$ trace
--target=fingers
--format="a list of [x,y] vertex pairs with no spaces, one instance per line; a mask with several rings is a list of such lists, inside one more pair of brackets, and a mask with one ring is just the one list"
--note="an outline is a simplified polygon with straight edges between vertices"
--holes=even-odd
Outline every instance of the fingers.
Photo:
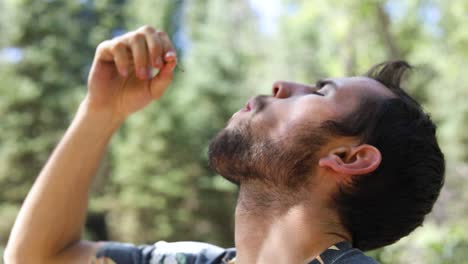
[[175,50],[169,37],[165,32],[158,32],[159,40],[160,38],[161,42],[164,51],[163,54],[163,58],[165,62],[171,61],[175,59],[176,59],[176,55]]
[[[135,64],[145,62],[147,72],[147,76],[143,76],[144,70],[141,68],[139,68],[140,78],[145,78],[143,77],[151,78],[149,67],[152,66],[160,70],[164,67],[167,62],[166,57],[168,57],[170,62],[176,59],[176,55],[174,49],[170,40],[168,36],[165,32],[158,31],[152,27],[148,26],[144,26],[136,31],[136,35],[142,38],[144,37],[144,44],[146,44],[146,52],[141,52],[147,57],[143,58],[135,57],[139,55],[134,53],[132,48]],[[137,47],[137,49],[143,48],[145,47]],[[142,42],[140,38],[139,40],[140,44]]]
[[146,39],[150,56],[151,63],[155,68],[160,69],[169,61],[173,61],[176,57],[175,50],[169,37],[166,33],[162,31],[158,31],[153,28],[148,26],[144,26],[139,30],[145,32]]
[[[118,72],[122,76],[127,77],[130,71],[134,71],[136,76],[142,80],[148,80],[152,78],[151,71],[151,67],[159,69],[159,76],[162,72],[167,73],[167,69],[173,69],[177,60],[175,50],[169,38],[165,32],[158,31],[152,27],[148,26],[144,26],[136,31],[127,33],[112,40],[106,41],[100,44],[97,50],[97,59],[106,62],[114,62]],[[171,63],[171,66],[165,64]],[[167,77],[160,76],[164,79]]]
[[164,49],[163,44],[159,37],[158,38],[159,33],[154,28],[147,26],[143,26],[140,30],[144,32],[145,32],[146,41],[150,58],[150,62],[153,67],[159,69],[163,66],[164,63],[162,59],[162,55],[164,54]]
[[156,77],[152,80],[150,90],[151,88],[151,94],[154,99],[159,99],[163,94],[165,90],[168,86],[172,80],[174,68],[175,68],[177,63],[176,59],[167,62],[162,68]]
[[117,68],[120,74],[125,77],[128,76],[130,67],[132,66],[132,56],[126,45],[121,42],[119,42],[112,46],[112,52],[114,61]]
[[137,32],[127,40],[130,47],[132,53],[135,71],[136,75],[143,80],[151,78],[151,74],[149,66],[150,66],[149,61],[149,54],[145,36],[142,32]]

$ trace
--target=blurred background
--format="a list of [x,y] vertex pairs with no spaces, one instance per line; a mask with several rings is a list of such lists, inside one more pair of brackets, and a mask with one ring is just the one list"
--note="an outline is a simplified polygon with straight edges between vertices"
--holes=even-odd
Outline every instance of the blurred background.
[[114,138],[102,163],[92,191],[85,233],[87,239],[114,240],[138,243],[152,243],[156,241],[199,240],[227,247],[233,246],[233,212],[237,189],[212,172],[207,165],[207,142],[246,101],[251,95],[268,93],[274,80],[286,79],[302,82],[313,82],[322,77],[362,74],[372,65],[389,59],[404,58],[416,67],[406,84],[407,90],[419,100],[432,115],[439,127],[438,136],[448,162],[445,187],[435,208],[422,227],[394,245],[368,253],[383,263],[468,263],[468,192],[468,121],[468,0],[395,0],[379,1],[367,0],[329,1],[295,0],[94,0],[0,0],[0,255],[4,248],[19,208],[39,171],[71,120],[86,91],[86,80],[96,44],[148,23],[170,34],[178,50],[180,61],[173,83],[163,99],[130,118]]

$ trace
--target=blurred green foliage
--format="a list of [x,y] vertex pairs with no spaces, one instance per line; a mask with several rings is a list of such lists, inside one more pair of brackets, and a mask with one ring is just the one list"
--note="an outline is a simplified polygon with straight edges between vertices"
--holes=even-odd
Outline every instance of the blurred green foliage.
[[65,130],[86,90],[86,79],[96,45],[101,41],[115,36],[144,24],[150,24],[169,32],[179,53],[180,61],[173,85],[162,99],[129,119],[114,138],[96,178],[91,197],[85,236],[91,239],[108,239],[150,244],[156,240],[201,240],[225,246],[233,245],[233,212],[236,196],[236,188],[208,169],[206,152],[208,141],[243,104],[248,97],[260,93],[268,93],[272,83],[278,79],[288,79],[300,82],[312,82],[321,77],[350,75],[364,73],[371,65],[389,59],[404,58],[417,67],[406,83],[408,91],[420,100],[439,125],[439,139],[448,161],[445,187],[435,208],[423,227],[394,245],[368,253],[384,263],[468,263],[468,210],[466,193],[468,174],[468,107],[467,100],[468,36],[468,2],[464,0],[389,0],[385,1],[369,0],[329,1],[283,0],[272,32],[266,32],[259,27],[260,11],[252,9],[249,0],[168,0],[146,1],[142,0],[64,1],[2,0],[0,8],[0,254],[6,242],[20,205],[45,161]]

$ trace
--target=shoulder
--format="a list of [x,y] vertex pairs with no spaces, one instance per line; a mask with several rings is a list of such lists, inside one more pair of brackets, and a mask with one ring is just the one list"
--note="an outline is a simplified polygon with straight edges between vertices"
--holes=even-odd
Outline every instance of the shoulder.
[[192,263],[190,261],[197,261],[203,260],[207,263],[212,263],[207,261],[212,261],[217,259],[221,260],[221,259],[229,250],[210,244],[206,243],[198,242],[177,242],[169,243],[162,241],[155,244],[154,245],[155,248],[152,254],[154,260],[159,264],[158,260],[161,261],[168,258],[178,259],[184,259],[186,260],[179,263]]
[[177,242],[169,243],[164,241],[160,241],[152,245],[143,245],[137,246],[125,243],[109,242],[105,243],[98,251],[96,255],[97,258],[111,258],[116,264],[125,263],[137,264],[156,263],[170,263],[177,264],[181,263],[188,264],[192,263],[209,264],[220,263],[235,256],[235,249],[226,249],[206,243],[198,242]]
[[366,256],[363,252],[358,249],[354,248],[352,248],[347,250],[337,258],[335,262],[332,263],[337,264],[380,264],[372,258],[368,256]]
[[353,248],[351,244],[347,241],[343,241],[331,246],[323,252],[318,256],[311,262],[308,264],[379,264],[375,260],[370,257],[366,256],[363,252],[356,248]]

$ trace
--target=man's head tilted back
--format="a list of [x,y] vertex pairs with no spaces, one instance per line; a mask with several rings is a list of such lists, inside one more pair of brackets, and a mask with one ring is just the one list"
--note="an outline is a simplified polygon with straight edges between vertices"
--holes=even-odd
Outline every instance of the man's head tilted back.
[[365,251],[388,245],[407,235],[422,223],[426,214],[430,212],[444,182],[444,158],[436,139],[436,127],[418,103],[400,88],[400,82],[403,75],[410,67],[405,61],[393,61],[374,66],[365,76],[345,78],[320,80],[315,86],[281,81],[274,84],[272,96],[259,96],[251,99],[245,108],[234,114],[227,126],[211,141],[209,153],[212,168],[229,180],[240,185],[240,203],[249,210],[286,209],[296,206],[322,206],[324,214],[336,215],[334,224],[341,226],[355,247]]

